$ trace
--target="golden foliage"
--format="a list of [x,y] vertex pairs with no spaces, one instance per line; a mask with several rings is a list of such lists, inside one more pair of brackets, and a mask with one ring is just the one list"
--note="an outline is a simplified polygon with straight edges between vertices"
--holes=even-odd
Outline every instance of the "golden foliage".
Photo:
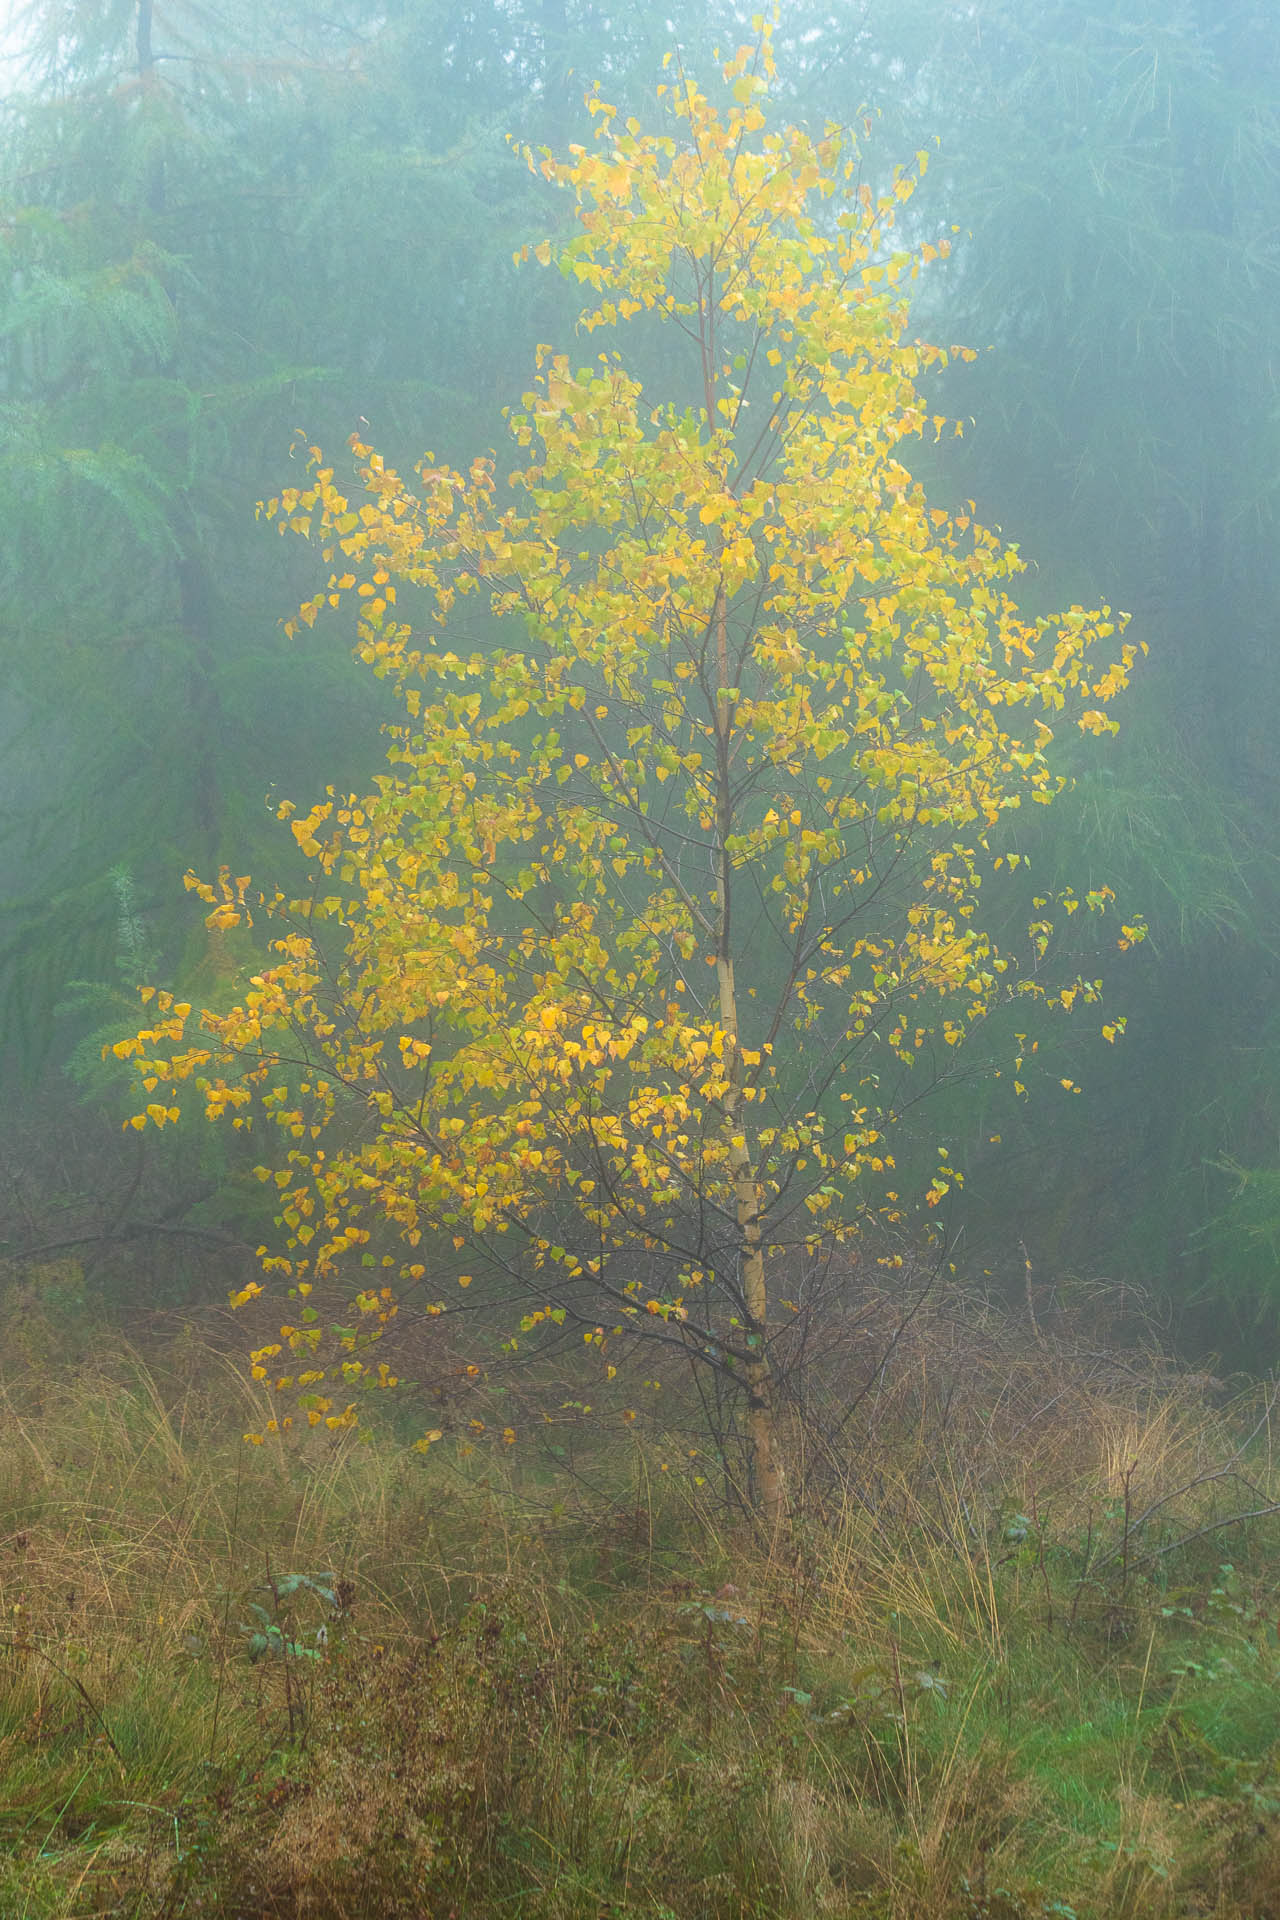
[[[262,1257],[305,1301],[281,1341],[330,1381],[396,1310],[396,1290],[425,1281],[424,1235],[478,1248],[558,1297],[602,1349],[613,1326],[643,1324],[679,1348],[706,1335],[708,1293],[720,1290],[719,1351],[747,1363],[766,1337],[766,1302],[732,1277],[745,1250],[818,1245],[847,1234],[874,1181],[892,1181],[891,1131],[899,1106],[1002,1002],[1048,996],[1042,970],[1057,919],[1081,901],[1038,899],[1026,964],[997,946],[977,915],[984,879],[1018,860],[996,835],[1024,800],[1047,805],[1065,784],[1054,735],[1064,724],[1099,733],[1135,659],[1110,608],[1025,621],[1008,592],[1023,563],[975,514],[930,506],[899,455],[906,440],[944,431],[919,382],[956,353],[911,337],[906,287],[946,244],[901,245],[894,226],[928,158],[873,195],[848,133],[772,126],[764,109],[773,68],[767,31],[724,68],[733,101],[722,111],[687,78],[661,90],[667,128],[652,135],[593,99],[594,145],[527,162],[576,198],[577,230],[554,258],[589,296],[579,324],[590,335],[637,318],[688,356],[673,399],[653,399],[612,348],[582,366],[547,346],[510,429],[521,463],[504,484],[487,457],[462,474],[425,457],[411,486],[358,440],[354,496],[312,447],[310,483],[265,504],[265,517],[314,541],[331,572],[298,619],[354,601],[360,658],[395,687],[403,712],[373,791],[280,810],[314,873],[309,895],[261,903],[280,931],[237,1007],[201,1015],[194,1045],[176,1006],[127,1046],[148,1089],[195,1082],[208,1114],[282,1135],[288,1162],[275,1173],[283,1247]],[[388,1284],[359,1295],[330,1365],[306,1289],[365,1267]],[[469,598],[498,620],[497,644],[459,653],[447,641]],[[245,881],[196,888],[221,928],[245,916]],[[1060,1007],[1097,1001],[1101,983],[1081,978],[1051,990]],[[944,1155],[926,1198],[934,1205],[960,1177]],[[133,1124],[172,1120],[176,1093],[151,1102]],[[308,1418],[343,1423],[349,1412],[308,1395]]]

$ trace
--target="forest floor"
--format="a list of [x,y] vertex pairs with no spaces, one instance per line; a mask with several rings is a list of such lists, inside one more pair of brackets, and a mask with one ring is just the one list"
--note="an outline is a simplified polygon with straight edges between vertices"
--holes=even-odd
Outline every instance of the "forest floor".
[[785,1541],[766,1542],[727,1501],[704,1456],[651,1424],[582,1436],[572,1461],[450,1436],[423,1455],[389,1421],[368,1437],[305,1433],[244,1445],[250,1391],[227,1355],[188,1327],[138,1350],[107,1334],[77,1342],[11,1295],[0,1421],[0,1907],[7,1920],[179,1920],[766,1920],[1001,1920],[1280,1915],[1280,1518],[1260,1513],[1280,1494],[1270,1397],[1256,1385],[1236,1394],[1145,1354],[948,1311],[920,1317],[847,1422],[795,1457],[802,1512]]

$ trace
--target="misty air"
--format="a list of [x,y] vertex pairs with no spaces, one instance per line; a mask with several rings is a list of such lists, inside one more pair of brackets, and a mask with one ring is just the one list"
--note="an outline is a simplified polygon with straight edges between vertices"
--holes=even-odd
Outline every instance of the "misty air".
[[1280,689],[1280,23],[1269,0],[792,0],[763,13],[572,0],[266,0],[25,0],[0,34],[0,662],[0,1912],[33,1920],[1261,1920],[1280,1911],[1280,1469],[1272,1456],[1280,1317],[1280,795],[1272,719]]

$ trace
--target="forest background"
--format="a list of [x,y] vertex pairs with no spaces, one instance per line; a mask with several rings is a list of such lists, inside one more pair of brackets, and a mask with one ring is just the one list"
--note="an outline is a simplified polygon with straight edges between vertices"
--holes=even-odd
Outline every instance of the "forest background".
[[[96,1062],[141,973],[194,992],[217,968],[178,881],[185,869],[278,872],[283,853],[265,801],[367,777],[384,713],[338,616],[290,639],[279,624],[312,584],[303,558],[266,538],[253,504],[288,482],[295,431],[333,451],[357,429],[402,467],[429,446],[453,462],[502,440],[500,410],[524,388],[535,342],[567,335],[573,290],[511,263],[514,250],[569,218],[503,137],[561,147],[580,132],[584,86],[597,80],[623,111],[644,101],[670,44],[701,55],[739,29],[698,6],[663,20],[566,4],[344,8],[35,7],[23,16],[3,120],[6,272],[0,354],[0,468],[7,527],[1,564],[0,1027],[13,1193],[4,1253],[80,1242],[92,1273],[127,1246],[132,1302],[170,1305],[208,1289],[207,1253],[254,1237],[239,1187],[211,1143],[114,1145],[82,1103],[121,1100]],[[1032,614],[1073,601],[1125,607],[1151,657],[1127,703],[1123,736],[1082,762],[1073,793],[1021,836],[1039,883],[1108,886],[1151,927],[1145,948],[1109,974],[1109,1004],[1128,1018],[1122,1047],[1074,1032],[1042,1041],[1043,1097],[1018,1103],[976,1048],[922,1119],[922,1142],[945,1138],[968,1183],[950,1196],[944,1230],[968,1276],[1021,1286],[1106,1276],[1150,1290],[1189,1342],[1241,1359],[1274,1334],[1280,1193],[1274,749],[1277,448],[1277,45],[1262,4],[962,6],[863,3],[840,9],[789,5],[779,27],[780,111],[815,124],[871,114],[870,172],[939,142],[912,219],[954,231],[952,259],[920,291],[920,330],[984,350],[934,384],[939,406],[970,421],[966,435],[916,458],[917,474],[948,503],[968,498],[1037,564],[1020,595]]]
[[[285,1433],[244,1352],[279,1323],[278,1301],[225,1308],[258,1277],[276,1201],[242,1135],[201,1125],[130,1127],[139,982],[224,1006],[261,953],[261,930],[211,928],[183,873],[293,886],[307,869],[277,809],[368,784],[383,764],[389,689],[356,662],[345,608],[298,626],[320,557],[254,511],[306,483],[308,444],[340,464],[352,435],[401,471],[498,449],[543,341],[570,349],[582,290],[518,254],[573,232],[573,207],[519,153],[585,139],[587,88],[648,125],[668,52],[707,85],[751,23],[699,0],[608,8],[591,0],[32,0],[8,31],[0,134],[0,1476],[0,1906],[33,1920],[230,1915],[653,1920],[1138,1920],[1280,1914],[1280,1716],[1274,1431],[1280,1240],[1279,796],[1273,722],[1280,680],[1280,43],[1271,0],[787,0],[775,34],[774,124],[852,123],[871,187],[929,154],[900,228],[905,244],[951,244],[913,291],[912,331],[977,350],[929,374],[930,404],[965,427],[908,452],[932,503],[976,511],[1034,564],[1017,588],[1029,618],[1068,605],[1127,608],[1142,659],[1110,736],[1075,743],[1070,790],[1016,822],[1023,869],[993,930],[1024,935],[1033,891],[1113,894],[1149,934],[1126,952],[1077,915],[1078,963],[1105,975],[1105,1004],[1043,1025],[1017,1094],[1006,1019],[976,1031],[896,1133],[904,1214],[860,1266],[854,1249],[787,1352],[788,1512],[762,1528],[733,1428],[741,1404],[605,1368],[590,1346],[463,1281],[444,1320],[406,1313],[382,1349],[407,1381],[357,1433],[341,1416]],[[929,1209],[940,1143],[964,1175]],[[475,596],[460,627],[479,650],[493,637]]]

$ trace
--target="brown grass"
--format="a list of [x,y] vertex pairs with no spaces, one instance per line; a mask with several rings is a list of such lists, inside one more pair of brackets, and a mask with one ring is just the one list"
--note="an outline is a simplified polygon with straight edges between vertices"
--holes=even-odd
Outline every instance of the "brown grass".
[[[117,1342],[75,1367],[18,1371],[0,1393],[0,1606],[4,1614],[0,1911],[38,1920],[206,1916],[323,1920],[660,1915],[717,1920],[873,1915],[903,1920],[1040,1920],[1043,1915],[1258,1917],[1280,1911],[1272,1772],[1280,1730],[1275,1523],[1235,1519],[1273,1498],[1269,1399],[1257,1387],[1233,1399],[1139,1350],[1108,1352],[1070,1325],[1035,1326],[953,1298],[926,1300],[904,1328],[886,1300],[863,1300],[857,1330],[836,1328],[792,1431],[801,1510],[793,1536],[767,1552],[690,1439],[693,1413],[668,1386],[667,1421],[575,1427],[574,1462],[450,1438],[424,1457],[390,1438],[294,1434],[246,1448],[239,1434],[262,1425],[259,1392],[202,1340],[181,1331],[143,1358]],[[327,1578],[340,1606],[286,1582],[295,1573]],[[279,1645],[251,1662],[250,1633],[267,1622]]]

